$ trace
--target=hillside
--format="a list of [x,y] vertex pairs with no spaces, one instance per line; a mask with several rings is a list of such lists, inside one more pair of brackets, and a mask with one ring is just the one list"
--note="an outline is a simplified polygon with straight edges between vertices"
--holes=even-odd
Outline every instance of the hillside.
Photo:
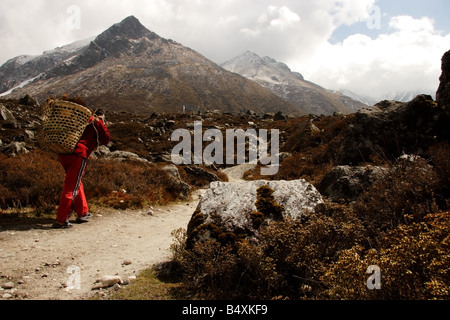
[[168,112],[181,112],[184,108],[188,111],[208,111],[216,110],[236,113],[250,109],[260,113],[281,111],[285,114],[299,115],[304,113],[301,109],[275,95],[270,91],[243,77],[225,70],[193,50],[171,40],[167,40],[148,30],[134,17],[128,17],[120,23],[114,25],[91,41],[81,42],[46,52],[38,57],[21,56],[10,60],[0,68],[0,92],[6,98],[20,98],[27,94],[42,102],[50,95],[60,96],[65,93],[75,96],[81,96],[93,107],[102,107],[108,110],[145,114]]

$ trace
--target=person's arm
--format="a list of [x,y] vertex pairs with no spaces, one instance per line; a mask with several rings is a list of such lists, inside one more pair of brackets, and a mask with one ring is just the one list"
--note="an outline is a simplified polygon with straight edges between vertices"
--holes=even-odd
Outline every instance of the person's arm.
[[104,124],[103,116],[96,118],[95,124],[99,137],[99,141],[101,145],[107,145],[111,140],[111,136],[109,132],[105,123]]

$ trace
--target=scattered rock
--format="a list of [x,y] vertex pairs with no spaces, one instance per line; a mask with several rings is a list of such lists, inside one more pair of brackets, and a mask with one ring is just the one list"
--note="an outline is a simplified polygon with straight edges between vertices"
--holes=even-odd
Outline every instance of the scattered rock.
[[149,161],[140,157],[136,154],[131,152],[121,151],[113,151],[115,152],[110,152],[105,154],[103,157],[109,160],[112,160],[120,162],[130,160],[138,161],[147,163]]
[[11,111],[6,108],[3,104],[0,104],[0,120],[3,120],[5,123],[2,125],[8,127],[17,128],[18,126],[16,119]]
[[117,284],[122,284],[123,282],[120,276],[103,276],[102,278],[97,281],[101,284],[100,288],[104,288],[111,287]]
[[276,113],[273,118],[274,121],[284,121],[288,118],[280,111]]
[[26,147],[26,143],[22,142],[13,142],[9,144],[1,147],[0,148],[0,153],[4,153],[10,157],[14,157],[20,154],[25,154],[29,153],[29,151]]
[[188,200],[191,188],[188,184],[182,181],[177,167],[174,165],[167,165],[163,167],[162,166],[162,170],[168,173],[168,176],[172,184],[177,187],[181,189],[179,197],[180,196],[183,200]]
[[367,189],[388,170],[383,168],[374,166],[357,167],[345,166],[337,166],[330,171],[323,179],[318,187],[321,194],[327,197],[334,202],[342,202],[346,203],[357,200],[362,194]]
[[186,173],[191,174],[195,176],[199,179],[208,181],[208,183],[214,182],[216,181],[220,181],[220,178],[215,174],[203,169],[203,168],[196,166],[185,166],[184,169]]
[[127,259],[123,261],[122,264],[123,265],[128,265],[132,264],[132,261],[128,259]]
[[13,289],[15,286],[16,285],[12,282],[6,282],[8,283],[4,283],[2,286],[2,288],[6,290],[11,289]]
[[5,299],[11,299],[13,297],[10,293],[6,293],[2,295],[2,298]]
[[27,94],[27,95],[18,100],[19,104],[24,105],[31,106],[38,105],[38,102],[33,98]]

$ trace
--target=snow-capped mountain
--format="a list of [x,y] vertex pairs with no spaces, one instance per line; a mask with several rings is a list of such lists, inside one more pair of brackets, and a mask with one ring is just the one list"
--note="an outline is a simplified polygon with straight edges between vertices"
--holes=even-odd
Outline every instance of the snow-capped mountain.
[[246,78],[223,69],[197,52],[174,41],[165,39],[145,28],[135,17],[131,16],[114,25],[96,37],[46,52],[42,55],[35,57],[23,56],[12,59],[0,67],[0,92],[7,98],[20,98],[28,94],[40,101],[45,101],[50,95],[59,96],[66,94],[83,98],[91,108],[102,107],[108,110],[134,112],[132,113],[173,112],[206,110],[216,110],[235,113],[251,109],[259,113],[282,111],[286,114],[298,115],[304,113],[300,108],[280,98],[269,90]]
[[77,56],[82,50],[86,48],[93,39],[93,38],[78,41],[66,46],[60,47],[50,51],[46,51],[41,55],[34,56],[26,55],[22,55],[9,60],[0,68],[0,96],[6,96],[16,89],[23,88],[34,81],[59,64],[64,63]]
[[349,90],[340,90],[339,92],[344,95],[348,96],[357,101],[359,101],[369,106],[373,106],[378,103],[385,100],[404,102],[409,102],[419,95],[424,94],[430,95],[434,100],[437,93],[425,90],[421,91],[418,90],[414,91],[394,92],[390,92],[383,95],[370,97],[371,96],[365,96],[357,94]]
[[296,105],[307,112],[313,114],[322,114],[329,115],[335,112],[352,113],[362,108],[368,106],[338,92],[333,92],[304,79],[300,73],[292,72],[287,65],[269,57],[261,57],[254,53],[248,51],[222,64],[223,68],[241,75],[256,82],[272,91],[280,97]]

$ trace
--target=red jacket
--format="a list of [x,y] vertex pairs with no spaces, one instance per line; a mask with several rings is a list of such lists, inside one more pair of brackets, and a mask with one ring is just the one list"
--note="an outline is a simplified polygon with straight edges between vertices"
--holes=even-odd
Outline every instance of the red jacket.
[[96,148],[100,145],[106,145],[110,142],[111,138],[110,134],[108,131],[107,127],[102,120],[98,120],[94,121],[94,117],[90,117],[89,124],[86,128],[80,140],[75,149],[74,154],[83,158],[87,159]]

